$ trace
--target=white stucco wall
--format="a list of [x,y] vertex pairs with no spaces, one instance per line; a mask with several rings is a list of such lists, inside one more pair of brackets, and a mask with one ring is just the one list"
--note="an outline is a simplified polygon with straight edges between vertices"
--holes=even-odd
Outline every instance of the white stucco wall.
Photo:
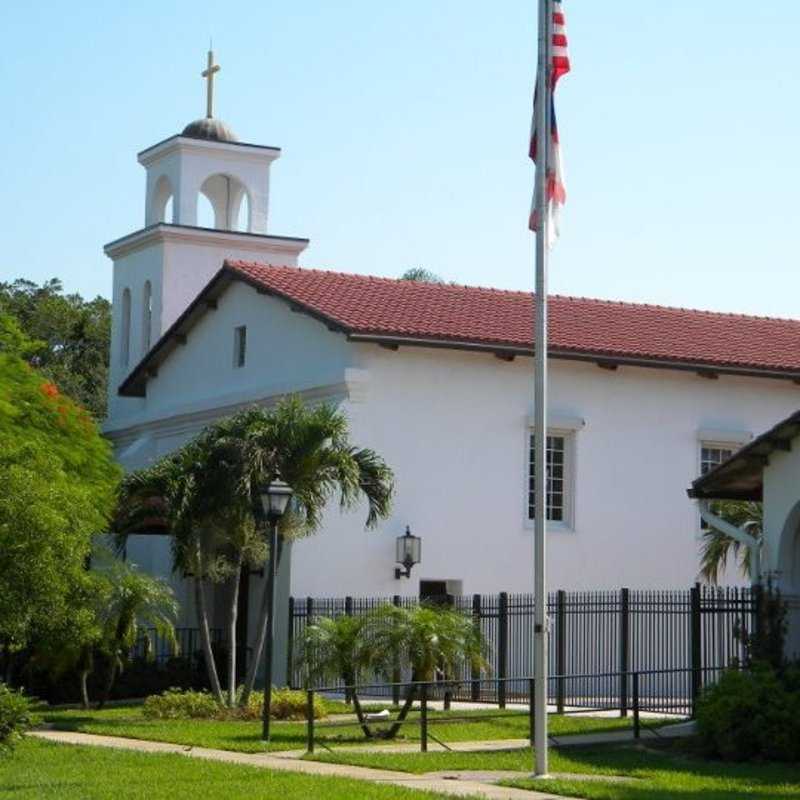
[[[113,300],[109,395],[109,426],[116,427],[121,419],[140,413],[146,406],[139,398],[120,397],[115,390],[145,355],[143,331],[143,291],[145,282],[150,281],[152,292],[151,347],[159,339],[223,265],[225,259],[255,260],[277,265],[296,266],[298,256],[305,246],[304,240],[287,240],[171,228],[167,228],[152,234],[141,247],[132,247],[114,255]],[[122,340],[122,293],[127,287],[131,293],[131,319],[129,359],[127,365],[121,364]]]
[[[397,472],[397,497],[393,516],[375,532],[363,531],[363,513],[342,515],[332,508],[322,534],[295,547],[292,590],[295,595],[417,594],[420,579],[461,580],[464,592],[529,591],[532,584],[532,527],[525,519],[527,425],[532,410],[532,362],[525,358],[506,364],[490,355],[407,348],[392,353],[373,345],[359,345],[369,380],[365,402],[347,404],[356,444],[374,447]],[[685,490],[699,471],[699,431],[710,429],[740,434],[758,432],[797,407],[800,389],[789,382],[724,376],[712,381],[688,372],[622,367],[613,373],[590,364],[556,361],[551,363],[551,413],[554,417],[585,420],[585,426],[574,434],[574,529],[551,531],[549,541],[549,583],[552,588],[689,587],[697,577],[698,518]],[[422,564],[414,568],[411,580],[394,580],[394,540],[408,523],[422,539]]]
[[777,575],[782,589],[793,594],[800,595],[800,503],[800,440],[794,438],[791,452],[775,451],[770,454],[769,461],[763,472],[765,549],[763,557],[765,570]]
[[[528,591],[532,582],[532,526],[526,519],[527,437],[531,406],[532,361],[520,358],[510,364],[487,354],[404,347],[395,352],[370,344],[352,344],[317,321],[238,282],[221,297],[216,311],[208,312],[150,382],[138,413],[122,419],[115,434],[125,465],[132,469],[173,448],[214,419],[240,405],[294,391],[339,403],[351,419],[353,442],[376,449],[397,472],[397,494],[394,512],[376,531],[364,532],[364,509],[342,514],[333,503],[318,536],[297,543],[293,557],[292,593],[299,596],[417,594],[420,579],[460,581],[464,592]],[[586,363],[555,361],[551,364],[551,416],[569,426],[584,422],[572,435],[574,509],[572,527],[554,526],[549,539],[549,583],[552,588],[687,587],[697,576],[698,518],[685,490],[699,471],[700,430],[747,435],[763,430],[798,407],[800,388],[789,382],[729,376],[710,381],[690,372],[623,367],[613,372]],[[394,580],[394,541],[408,523],[423,540],[423,558],[408,580]],[[248,355],[244,369],[233,367],[233,330],[238,325],[247,325]]]

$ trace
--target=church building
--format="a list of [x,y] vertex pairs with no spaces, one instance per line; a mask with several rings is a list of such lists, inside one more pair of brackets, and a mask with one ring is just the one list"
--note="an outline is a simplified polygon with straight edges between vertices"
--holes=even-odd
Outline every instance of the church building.
[[[273,234],[269,228],[270,172],[281,149],[237,140],[230,127],[209,115],[137,155],[145,171],[144,226],[104,247],[113,264],[113,318],[109,410],[105,429],[125,470],[146,466],[193,437],[212,421],[255,403],[270,406],[289,393],[340,407],[349,418],[354,444],[375,449],[396,472],[396,498],[392,516],[373,531],[364,531],[364,509],[343,513],[333,505],[318,536],[296,542],[281,563],[280,594],[286,596],[378,596],[531,591],[534,502],[531,471],[533,305],[531,293],[387,279],[299,265],[308,239]],[[697,579],[701,521],[684,491],[689,482],[800,405],[800,322],[559,296],[551,298],[548,464],[549,582],[552,589],[686,588]],[[180,576],[171,576],[167,537],[143,534],[131,538],[129,557],[150,571],[170,577],[183,607],[184,625],[196,625],[191,595]],[[407,527],[421,539],[421,558],[407,576],[396,577],[395,544]],[[198,226],[198,200],[205,196],[213,209],[213,227]],[[253,604],[260,595],[262,578],[254,575],[249,590]]]

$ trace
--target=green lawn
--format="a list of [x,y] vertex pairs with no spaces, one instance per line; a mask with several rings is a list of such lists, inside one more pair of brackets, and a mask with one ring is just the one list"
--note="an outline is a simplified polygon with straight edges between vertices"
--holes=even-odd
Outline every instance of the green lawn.
[[[140,706],[121,706],[100,711],[66,710],[41,712],[40,717],[59,729],[111,735],[246,752],[262,752],[266,750],[304,749],[306,745],[306,725],[302,722],[275,722],[272,727],[272,740],[267,749],[261,741],[261,727],[260,722],[188,720],[152,720],[144,717]],[[429,730],[437,738],[446,742],[477,740],[525,738],[528,734],[528,718],[525,712],[508,712],[512,715],[499,719],[485,719],[498,712],[480,710],[467,712],[431,712]],[[550,730],[554,735],[623,729],[630,726],[630,721],[617,718],[593,718],[550,715]],[[369,744],[355,723],[344,726],[333,715],[329,720],[317,722],[316,740],[328,743]],[[405,726],[399,741],[418,741],[419,725],[412,724]],[[468,716],[466,721],[439,722],[452,716]],[[336,722],[336,727],[326,727],[326,722]],[[419,718],[415,711],[410,717],[413,721]]]
[[[677,743],[668,748],[644,749],[635,746],[551,750],[550,767],[551,772],[633,777],[635,782],[627,784],[598,781],[558,780],[533,782],[522,777],[508,785],[595,800],[734,800],[738,798],[757,798],[761,800],[776,798],[800,798],[800,764],[733,764],[703,760],[690,755],[684,746]],[[531,771],[532,755],[529,748],[508,752],[401,754],[359,753],[315,754],[315,760],[419,773],[446,770],[508,770]]]
[[444,800],[441,795],[404,789],[399,787],[331,777],[320,777],[277,772],[246,766],[222,764],[177,755],[145,754],[101,748],[67,746],[27,739],[9,757],[0,757],[0,798],[19,800],[183,800],[196,800],[201,797],[205,800],[306,800],[323,797],[327,800]]

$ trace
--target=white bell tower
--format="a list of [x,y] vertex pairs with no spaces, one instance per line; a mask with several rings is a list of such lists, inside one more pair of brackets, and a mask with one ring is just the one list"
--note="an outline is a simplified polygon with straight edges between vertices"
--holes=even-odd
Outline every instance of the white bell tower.
[[[207,81],[207,116],[191,123],[180,132],[138,153],[138,161],[146,170],[144,227],[105,246],[104,251],[113,262],[113,304],[110,381],[109,386],[109,422],[136,413],[143,401],[133,398],[120,398],[116,393],[120,383],[223,265],[225,258],[256,260],[271,264],[295,266],[309,240],[268,234],[269,185],[270,167],[280,155],[280,148],[240,142],[226,123],[213,117],[214,76],[220,69],[209,50],[207,68],[202,74]],[[213,227],[198,227],[198,200],[204,195],[213,210]]]

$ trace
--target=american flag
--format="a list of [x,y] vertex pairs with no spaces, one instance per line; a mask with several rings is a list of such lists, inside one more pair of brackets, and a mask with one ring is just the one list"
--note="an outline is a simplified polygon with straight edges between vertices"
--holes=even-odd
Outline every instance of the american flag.
[[[560,0],[552,0],[552,39],[550,51],[551,63],[551,78],[547,93],[550,100],[550,125],[551,145],[546,184],[546,200],[551,238],[555,239],[558,235],[558,209],[565,203],[566,195],[561,164],[559,142],[554,103],[554,91],[559,78],[571,70],[567,49],[567,39],[565,31],[565,19]],[[537,93],[534,93],[534,106],[530,140],[529,156],[535,163],[537,159],[536,120],[536,105],[538,101]],[[537,232],[538,226],[536,203],[536,193],[534,189],[528,228]]]

